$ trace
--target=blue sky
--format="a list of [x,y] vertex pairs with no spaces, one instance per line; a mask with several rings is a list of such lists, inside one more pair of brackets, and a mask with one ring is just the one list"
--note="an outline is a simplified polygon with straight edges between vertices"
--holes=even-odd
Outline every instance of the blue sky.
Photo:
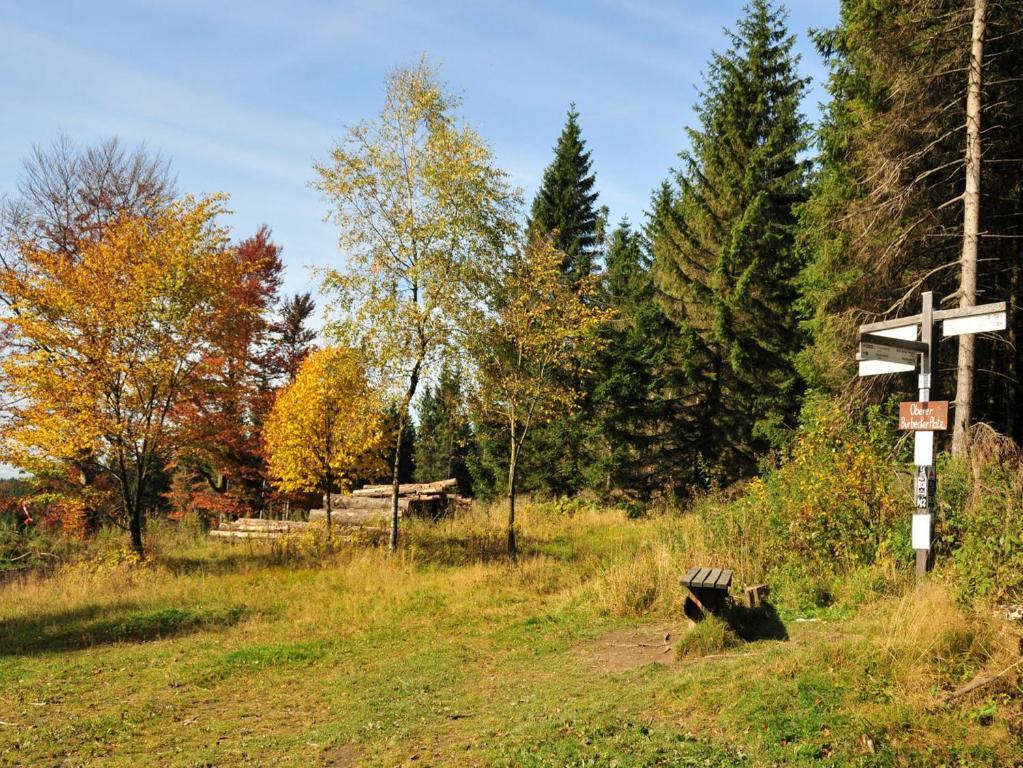
[[[346,125],[373,115],[381,105],[383,79],[392,67],[414,63],[423,52],[442,67],[443,80],[464,99],[463,114],[492,145],[498,161],[530,200],[573,100],[593,158],[602,203],[609,206],[614,222],[624,214],[639,222],[652,192],[685,146],[684,126],[694,124],[693,105],[709,54],[726,46],[723,30],[741,16],[742,1],[606,0],[551,2],[381,0],[377,2],[293,0],[137,0],[133,2],[0,0],[0,71],[4,72],[4,107],[0,114],[0,193],[15,191],[22,159],[34,144],[46,144],[62,132],[81,144],[117,135],[130,144],[142,143],[172,159],[183,192],[229,192],[234,232],[242,237],[267,222],[284,250],[288,291],[316,288],[309,267],[341,264],[334,226],[323,221],[325,204],[310,186],[312,162],[324,158]],[[804,74],[814,79],[804,112],[815,120],[823,94],[824,68],[805,35],[808,28],[834,25],[839,0],[800,0],[787,3]]]

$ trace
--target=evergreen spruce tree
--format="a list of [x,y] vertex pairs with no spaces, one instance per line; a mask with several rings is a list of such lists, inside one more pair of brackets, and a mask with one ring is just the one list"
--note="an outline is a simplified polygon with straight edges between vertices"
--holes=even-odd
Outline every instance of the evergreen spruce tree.
[[[417,437],[417,431],[411,421],[405,421],[402,440],[402,447],[399,459],[399,483],[411,483],[415,481],[415,461]],[[383,443],[382,452],[380,456],[383,467],[388,467],[393,461],[393,454],[388,454],[388,447],[394,443],[399,425],[402,421],[398,405],[392,402],[387,407],[384,414],[383,427],[386,438]],[[375,484],[383,484],[391,481],[391,470],[387,469],[371,480]]]
[[686,469],[691,462],[693,448],[687,402],[677,394],[687,391],[678,333],[656,300],[648,243],[642,234],[634,230],[625,219],[610,236],[602,285],[601,301],[619,311],[615,319],[601,329],[603,345],[594,364],[596,386],[593,395],[592,445],[598,446],[601,460],[593,466],[589,485],[642,500],[679,494],[679,480],[693,482]]
[[468,467],[468,458],[473,446],[473,436],[457,371],[446,364],[442,370],[439,380],[434,386],[426,388],[420,398],[417,410],[419,418],[415,450],[414,475],[417,482],[429,482],[449,478],[456,478],[459,492],[468,496],[472,491],[472,482]]
[[729,50],[713,55],[698,112],[700,127],[687,131],[693,148],[681,154],[682,168],[656,198],[650,229],[659,297],[669,318],[678,326],[687,359],[688,392],[681,395],[693,405],[688,428],[698,447],[694,463],[704,473],[704,482],[726,482],[756,469],[758,455],[770,446],[771,435],[797,412],[799,387],[793,359],[799,348],[795,280],[801,267],[794,248],[797,206],[805,199],[807,163],[798,158],[807,145],[807,126],[798,109],[807,84],[796,72],[798,57],[792,53],[793,38],[787,34],[783,12],[766,0],[752,0],[731,36]]
[[599,213],[596,207],[595,177],[592,172],[590,152],[586,150],[578,120],[579,115],[573,103],[569,109],[566,123],[554,149],[554,159],[545,171],[542,184],[533,202],[528,226],[530,237],[554,235],[554,246],[565,254],[564,272],[567,278],[574,281],[593,272],[599,250]]
[[[597,270],[602,245],[604,212],[598,209],[591,155],[585,144],[578,121],[579,115],[573,103],[569,109],[565,125],[554,148],[554,159],[545,171],[542,183],[533,202],[528,227],[528,237],[551,237],[556,248],[564,253],[563,274],[572,285]],[[525,491],[540,490],[552,495],[573,495],[585,486],[595,461],[587,435],[592,426],[591,395],[596,383],[587,376],[588,361],[580,361],[569,385],[581,395],[577,411],[571,415],[537,428],[530,443],[525,446],[519,461],[519,486]],[[489,447],[484,452],[499,455],[503,450],[499,447]]]

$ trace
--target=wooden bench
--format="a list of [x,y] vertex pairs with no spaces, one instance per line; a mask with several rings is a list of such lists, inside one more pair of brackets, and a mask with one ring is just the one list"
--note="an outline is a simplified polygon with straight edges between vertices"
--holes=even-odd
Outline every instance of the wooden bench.
[[681,580],[682,585],[688,589],[689,593],[685,601],[684,614],[694,622],[702,620],[708,613],[716,613],[724,604],[732,579],[732,571],[728,569],[698,567],[689,569]]

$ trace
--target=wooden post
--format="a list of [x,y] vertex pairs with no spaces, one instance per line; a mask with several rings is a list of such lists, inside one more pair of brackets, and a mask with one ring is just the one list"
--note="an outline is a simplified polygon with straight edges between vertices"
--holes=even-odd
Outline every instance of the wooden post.
[[[928,539],[926,548],[916,548],[916,573],[918,579],[924,577],[934,564],[931,555],[931,538],[933,534],[933,516],[934,502],[932,490],[934,486],[934,451],[933,446],[934,432],[919,432],[914,435],[915,440],[922,439],[930,444],[929,456],[925,456],[927,462],[917,465],[918,475],[924,475],[926,492],[923,498],[924,506],[915,510],[914,514],[927,514]],[[934,292],[927,291],[922,294],[922,304],[920,334],[922,343],[926,344],[926,350],[922,354],[918,386],[918,398],[920,402],[929,402],[932,388],[936,388],[936,383],[933,378],[932,365],[936,350],[934,340]]]

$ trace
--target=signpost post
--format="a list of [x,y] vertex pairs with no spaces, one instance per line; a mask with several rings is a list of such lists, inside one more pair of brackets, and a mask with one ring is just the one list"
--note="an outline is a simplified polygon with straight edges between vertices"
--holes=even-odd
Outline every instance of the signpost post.
[[912,519],[911,537],[916,556],[916,570],[918,577],[930,570],[933,564],[931,549],[936,482],[934,467],[934,433],[947,429],[948,401],[930,401],[931,390],[937,387],[932,368],[936,352],[935,324],[941,322],[944,337],[1006,329],[1006,306],[1004,302],[965,308],[934,311],[935,299],[932,292],[924,292],[922,296],[921,314],[860,326],[859,376],[905,372],[918,370],[918,402],[900,404],[900,429],[914,431],[914,463],[917,468],[914,483],[915,510]]

